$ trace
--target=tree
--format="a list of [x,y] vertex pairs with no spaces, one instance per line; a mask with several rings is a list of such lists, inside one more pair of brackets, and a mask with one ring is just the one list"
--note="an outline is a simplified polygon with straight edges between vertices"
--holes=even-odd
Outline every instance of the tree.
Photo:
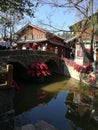
[[[24,15],[27,15],[31,17],[34,17],[34,7],[35,7],[32,1],[33,0],[0,0],[0,32],[2,37],[7,38],[5,37],[9,36],[11,40],[13,37],[13,35],[15,31],[15,26],[17,23],[18,22],[26,16]],[[36,1],[35,4],[36,6]]]
[[16,11],[17,12],[18,11],[23,17],[25,13],[30,16],[34,16],[34,14],[33,10],[34,4],[33,5],[32,0],[0,0],[0,11],[5,12],[9,10],[10,8],[10,10],[13,9],[14,9],[14,13]]
[[[84,53],[91,62],[92,63],[94,62],[94,58],[93,54],[94,50],[93,46],[94,44],[94,38],[95,32],[94,27],[95,25],[93,17],[93,13],[96,12],[96,8],[95,8],[98,3],[98,1],[96,0],[46,0],[48,1],[43,0],[39,0],[39,4],[45,5],[44,4],[51,6],[55,8],[65,8],[63,9],[67,10],[71,9],[72,11],[74,10],[79,13],[78,17],[81,16],[82,20],[81,25],[79,25],[79,28],[74,29],[76,30],[73,30],[74,33],[78,32],[78,35],[80,39],[80,43],[82,48],[84,52]],[[90,52],[91,52],[90,54],[87,52],[85,47],[83,43],[82,35],[84,32],[87,33],[89,32],[87,32],[85,31],[87,31],[87,27],[90,26],[91,28],[91,33],[90,31],[89,34],[91,37],[90,42],[91,40],[90,45]],[[97,29],[96,32],[97,34]],[[66,31],[65,29],[64,31]]]
[[2,37],[5,38],[9,36],[10,39],[12,39],[15,31],[14,27],[15,29],[15,24],[17,24],[21,18],[22,18],[20,14],[16,12],[12,13],[10,12],[13,11],[9,9],[9,10],[4,13],[2,12],[0,12],[0,24],[1,30],[0,28],[1,31],[0,32]]

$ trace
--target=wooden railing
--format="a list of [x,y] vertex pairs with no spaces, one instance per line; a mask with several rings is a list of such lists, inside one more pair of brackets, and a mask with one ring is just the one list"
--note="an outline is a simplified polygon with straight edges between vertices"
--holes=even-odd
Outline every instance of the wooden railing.
[[7,87],[11,86],[12,85],[13,77],[13,66],[10,64],[8,64],[4,66],[1,65],[0,68],[0,88]]

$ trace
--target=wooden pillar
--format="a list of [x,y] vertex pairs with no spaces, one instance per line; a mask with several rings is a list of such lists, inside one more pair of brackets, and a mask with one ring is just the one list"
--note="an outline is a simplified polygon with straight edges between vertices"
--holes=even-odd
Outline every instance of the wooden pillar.
[[8,73],[7,78],[7,86],[11,86],[12,85],[13,75],[13,67],[10,63],[9,65],[8,63],[7,68]]

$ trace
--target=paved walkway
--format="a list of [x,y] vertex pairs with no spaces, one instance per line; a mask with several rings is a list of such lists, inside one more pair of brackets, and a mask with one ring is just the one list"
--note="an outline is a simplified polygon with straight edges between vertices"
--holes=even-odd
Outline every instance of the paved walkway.
[[25,125],[20,128],[19,127],[15,127],[15,129],[13,130],[59,130],[57,129],[52,125],[45,121],[41,120],[42,121],[38,121],[35,125],[31,124]]

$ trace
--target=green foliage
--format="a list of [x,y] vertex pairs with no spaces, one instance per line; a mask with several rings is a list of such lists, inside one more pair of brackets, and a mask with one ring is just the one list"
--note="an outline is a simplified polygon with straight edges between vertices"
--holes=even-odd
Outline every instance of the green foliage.
[[[15,26],[19,21],[25,17],[25,15],[27,15],[31,17],[34,17],[34,5],[32,1],[33,0],[0,0],[0,21],[1,35],[4,37],[8,36],[7,35],[11,36],[10,35],[14,34]],[[3,29],[4,31],[4,32],[2,31]],[[35,3],[36,5],[36,2]]]
[[31,1],[30,3],[30,0],[0,0],[0,10],[1,12],[5,12],[9,10],[9,9],[13,11],[12,12],[13,14],[16,10],[16,13],[18,11],[23,17],[24,13],[25,13],[30,16],[34,16],[33,9],[34,5]]
[[98,28],[96,28],[95,33],[97,37],[98,35]]

